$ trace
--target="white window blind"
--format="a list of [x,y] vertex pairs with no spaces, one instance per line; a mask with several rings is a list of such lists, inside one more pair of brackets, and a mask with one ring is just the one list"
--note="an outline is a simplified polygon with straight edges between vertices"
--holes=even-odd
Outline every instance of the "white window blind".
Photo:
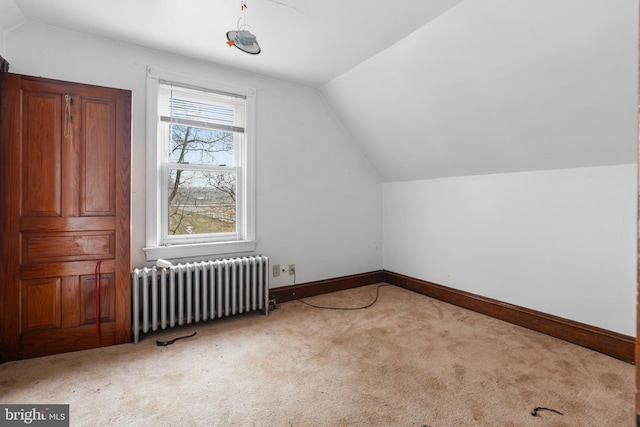
[[244,133],[246,125],[246,99],[242,96],[183,86],[161,81],[159,85],[158,111],[161,121],[174,123],[187,126],[193,126],[230,132]]

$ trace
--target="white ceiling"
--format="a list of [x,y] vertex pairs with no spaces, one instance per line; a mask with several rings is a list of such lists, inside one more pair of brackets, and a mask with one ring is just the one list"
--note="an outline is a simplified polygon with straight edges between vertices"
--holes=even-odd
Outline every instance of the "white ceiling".
[[637,162],[638,0],[467,0],[388,48],[321,87],[321,91],[384,181],[403,181],[458,176],[612,165]]
[[247,0],[246,21],[262,47],[261,55],[249,55],[226,44],[226,31],[236,29],[242,0],[0,0],[0,29],[4,35],[27,21],[107,38],[272,76],[318,88],[384,182],[485,174],[636,163],[637,152],[638,0],[393,0]]
[[0,29],[5,31],[25,20],[85,33],[247,70],[317,87],[329,81],[406,36],[463,0],[432,0],[426,1],[404,0],[244,0],[247,6],[244,16],[251,32],[256,35],[263,53],[257,55],[250,55],[227,45],[226,31],[237,29],[238,20],[243,16],[240,0],[0,0]]

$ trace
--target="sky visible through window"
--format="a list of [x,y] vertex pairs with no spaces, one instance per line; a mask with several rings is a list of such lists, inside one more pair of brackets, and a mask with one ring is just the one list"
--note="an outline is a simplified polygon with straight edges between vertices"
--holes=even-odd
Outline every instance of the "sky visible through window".
[[172,163],[179,163],[218,166],[227,166],[231,167],[235,166],[234,161],[234,139],[232,133],[209,129],[190,127],[179,125],[171,125],[170,130],[171,140],[169,146],[169,161]]
[[169,190],[168,199],[170,216],[169,221],[169,234],[203,234],[235,231],[237,177],[235,171],[223,170],[189,170],[189,165],[200,165],[208,167],[235,167],[234,133],[199,127],[179,125],[171,123],[169,127],[170,142],[169,147],[169,162],[175,164],[185,164],[184,169],[171,165],[169,172]]

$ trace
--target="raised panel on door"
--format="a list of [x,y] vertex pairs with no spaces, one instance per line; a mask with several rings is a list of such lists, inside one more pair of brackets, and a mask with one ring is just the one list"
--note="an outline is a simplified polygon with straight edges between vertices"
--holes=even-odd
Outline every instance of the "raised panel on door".
[[116,146],[115,139],[116,135],[115,128],[115,103],[103,100],[90,98],[86,99],[81,99],[83,155],[81,166],[81,183],[80,214],[84,216],[99,215],[115,215],[116,206],[115,191],[116,184],[115,157]]
[[90,259],[115,258],[115,231],[111,230],[79,231],[73,231],[62,233],[42,233],[28,232],[22,233],[22,240],[23,264],[46,262],[57,262],[74,261]]
[[60,294],[61,282],[61,278],[51,278],[47,279],[26,280],[21,282],[21,291],[22,299],[21,303],[22,319],[21,329],[23,333],[39,330],[56,328],[60,328],[61,324]]
[[[62,276],[61,285],[61,329],[77,328],[81,323],[81,302],[77,291],[78,287],[77,282],[77,276],[69,275],[74,273],[69,273],[66,269],[56,268],[52,271]],[[53,264],[57,267],[60,264]],[[44,273],[41,269],[40,274]]]
[[49,93],[37,93],[25,91],[23,95],[23,102],[22,109],[24,116],[22,131],[22,216],[61,216],[61,151],[62,147],[61,128],[62,112],[61,95]]
[[[100,322],[115,322],[115,277],[113,273],[100,274],[98,298],[99,316]],[[95,278],[91,275],[81,276],[82,300],[81,324],[95,324],[96,317],[95,290]]]

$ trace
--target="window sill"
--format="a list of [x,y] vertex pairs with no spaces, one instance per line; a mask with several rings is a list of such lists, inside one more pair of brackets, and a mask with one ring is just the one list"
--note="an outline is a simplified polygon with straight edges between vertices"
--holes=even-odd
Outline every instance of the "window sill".
[[196,244],[189,244],[154,247],[143,248],[147,261],[154,261],[160,258],[165,259],[190,258],[193,257],[207,257],[209,258],[224,255],[240,253],[245,253],[254,252],[257,241],[234,241],[232,242],[202,243]]

